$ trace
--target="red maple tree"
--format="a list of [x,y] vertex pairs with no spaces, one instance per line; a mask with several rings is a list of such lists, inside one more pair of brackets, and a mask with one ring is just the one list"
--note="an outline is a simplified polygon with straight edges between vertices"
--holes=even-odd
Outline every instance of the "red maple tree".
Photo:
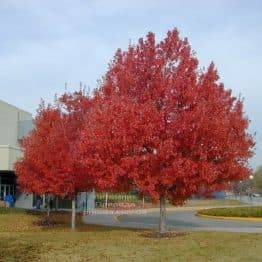
[[181,204],[194,194],[205,194],[228,187],[231,181],[246,179],[250,173],[248,158],[252,156],[252,150],[254,143],[252,136],[247,132],[249,121],[244,115],[242,100],[234,97],[218,80],[218,74],[212,62],[206,71],[199,70],[198,61],[187,40],[179,38],[179,32],[175,29],[168,32],[166,38],[156,44],[154,33],[148,33],[146,39],[141,38],[137,45],[130,45],[127,51],[118,50],[103,80],[100,88],[95,92],[92,113],[92,118],[88,118],[83,129],[79,145],[79,160],[92,172],[94,181],[98,190],[123,191],[135,188],[142,193],[160,200],[160,233],[166,232],[165,220],[166,216],[165,207],[165,199],[176,204]]
[[59,98],[53,105],[46,106],[42,103],[37,113],[35,120],[35,128],[28,136],[23,139],[21,145],[23,153],[23,157],[16,163],[16,173],[18,177],[18,184],[23,191],[39,194],[49,194],[62,197],[66,197],[72,200],[72,228],[75,229],[75,202],[77,193],[86,191],[92,189],[92,182],[88,177],[88,173],[77,164],[75,157],[75,146],[83,121],[83,117],[87,117],[91,102],[82,90],[72,94],[66,93]]

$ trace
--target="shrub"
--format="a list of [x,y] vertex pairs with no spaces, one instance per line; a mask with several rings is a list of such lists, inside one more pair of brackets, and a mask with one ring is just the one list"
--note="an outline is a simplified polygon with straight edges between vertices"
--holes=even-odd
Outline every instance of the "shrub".
[[198,214],[216,216],[235,217],[255,217],[262,218],[262,206],[254,206],[250,207],[242,207],[222,208],[216,208],[201,210],[198,211]]

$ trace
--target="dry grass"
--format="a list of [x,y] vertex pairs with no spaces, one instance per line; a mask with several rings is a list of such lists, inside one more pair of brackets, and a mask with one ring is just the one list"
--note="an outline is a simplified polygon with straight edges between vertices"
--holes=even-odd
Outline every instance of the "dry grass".
[[0,214],[0,261],[64,261],[62,262],[71,261],[259,261],[262,256],[262,234],[248,234],[204,232],[193,232],[186,234],[179,234],[173,238],[165,238],[163,239],[151,238],[147,236],[147,231],[143,231],[84,225],[81,222],[81,216],[77,217],[77,229],[74,233],[69,229],[70,214],[53,214],[52,219],[61,226],[47,228],[43,228],[37,225],[42,216],[24,213],[12,214]]

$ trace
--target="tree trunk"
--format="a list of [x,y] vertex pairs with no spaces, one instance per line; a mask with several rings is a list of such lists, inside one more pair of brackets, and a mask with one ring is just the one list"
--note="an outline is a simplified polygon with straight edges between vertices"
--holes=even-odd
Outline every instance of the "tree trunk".
[[49,219],[50,215],[50,195],[47,195],[46,204],[47,219]]
[[42,207],[44,210],[46,207],[46,196],[47,195],[43,194],[43,198]]
[[105,201],[105,206],[107,209],[108,205],[108,192],[106,192]]
[[56,195],[55,202],[55,209],[57,212],[59,204],[59,200],[57,196]]
[[85,211],[87,211],[88,207],[88,194],[86,191],[85,196]]
[[75,230],[75,226],[76,222],[75,223],[76,215],[76,198],[75,196],[72,200],[72,210],[71,225],[71,229],[74,230]]
[[166,213],[165,198],[164,196],[160,196],[160,210],[159,227],[159,233],[162,234],[163,234],[167,232],[166,227]]

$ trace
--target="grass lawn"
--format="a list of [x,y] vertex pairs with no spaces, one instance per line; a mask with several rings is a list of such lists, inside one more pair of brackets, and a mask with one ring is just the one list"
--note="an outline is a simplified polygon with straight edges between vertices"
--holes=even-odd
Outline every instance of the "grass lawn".
[[70,214],[53,214],[51,219],[60,225],[49,228],[40,227],[38,222],[42,219],[42,214],[32,214],[21,211],[9,213],[0,212],[0,261],[82,261],[224,261],[261,261],[262,253],[262,234],[229,233],[213,232],[194,232],[168,239],[163,239],[151,238],[144,236],[146,231],[119,229],[104,227],[83,225],[81,222],[81,216],[77,217],[77,231],[73,232],[68,228]]
[[199,210],[198,213],[199,214],[215,216],[235,217],[245,217],[262,218],[262,206],[252,206],[250,207],[242,207],[222,208],[214,208],[203,210]]

